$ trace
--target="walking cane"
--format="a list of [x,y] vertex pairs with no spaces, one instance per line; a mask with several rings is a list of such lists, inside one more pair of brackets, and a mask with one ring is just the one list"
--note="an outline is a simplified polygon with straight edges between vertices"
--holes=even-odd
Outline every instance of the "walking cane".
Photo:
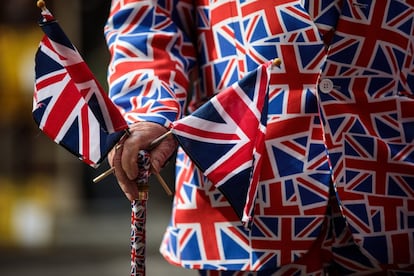
[[139,174],[137,182],[139,192],[138,199],[131,202],[131,276],[145,276],[145,266],[146,228],[146,215],[148,195],[148,180],[150,173],[151,164],[148,151],[141,150],[138,155],[138,160]]
[[[138,197],[139,198],[131,202],[131,276],[145,276],[145,267],[146,229],[146,215],[148,195],[148,180],[151,173],[156,176],[158,181],[164,189],[166,193],[170,196],[173,194],[160,174],[154,171],[150,161],[150,155],[148,151],[144,150],[140,150],[138,154],[138,162],[139,174],[137,178],[137,183],[139,192]],[[154,148],[172,132],[168,132],[154,140],[150,145],[149,150]],[[93,180],[96,183],[114,172],[114,168],[111,168]]]

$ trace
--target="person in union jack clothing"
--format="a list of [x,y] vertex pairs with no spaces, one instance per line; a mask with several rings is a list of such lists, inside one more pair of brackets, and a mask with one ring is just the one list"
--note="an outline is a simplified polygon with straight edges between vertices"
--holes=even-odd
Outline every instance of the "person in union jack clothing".
[[[108,70],[110,97],[119,108],[130,126],[131,134],[111,156],[110,160],[121,188],[131,201],[138,193],[134,180],[138,176],[137,151],[148,148],[151,142],[170,128],[174,122],[192,112],[213,96],[265,63],[277,57],[282,60],[281,65],[272,67],[269,80],[268,115],[260,176],[250,229],[246,229],[224,195],[207,179],[171,136],[150,152],[154,170],[159,171],[170,156],[177,150],[175,195],[170,223],[166,230],[160,249],[165,259],[172,264],[199,271],[203,275],[304,275],[376,273],[404,274],[414,269],[414,2],[410,0],[170,0],[155,1],[113,0],[105,31],[111,58]],[[237,153],[232,157],[230,148],[228,158],[237,159]]]

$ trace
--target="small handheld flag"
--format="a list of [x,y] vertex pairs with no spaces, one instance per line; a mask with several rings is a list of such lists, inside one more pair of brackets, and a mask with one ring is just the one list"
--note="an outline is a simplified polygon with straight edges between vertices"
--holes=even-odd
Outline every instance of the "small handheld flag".
[[[35,58],[36,64],[35,69],[36,77],[33,101],[33,116],[40,129],[49,137],[91,166],[97,167],[124,134],[129,134],[128,126],[119,111],[103,90],[82,58],[79,53],[64,33],[52,15],[46,8],[43,0],[38,0],[38,7],[42,9],[42,18],[40,25],[45,34],[41,42]],[[152,166],[147,154],[145,160],[146,167],[140,161],[140,178],[137,184],[146,184],[138,185],[142,198],[133,201],[131,207],[131,275],[145,275],[145,235],[146,205],[148,194],[146,182]],[[160,182],[168,188],[159,173],[154,172]],[[144,153],[140,152],[142,162]],[[169,188],[166,193],[172,194]]]
[[33,118],[43,132],[54,141],[65,148],[91,166],[96,167],[105,159],[108,153],[119,140],[128,128],[127,124],[119,111],[106,94],[77,50],[67,37],[53,16],[45,6],[43,1],[39,1],[38,5],[42,10],[42,17],[39,24],[45,34],[40,43],[35,59],[35,73],[36,77],[33,101]]
[[204,174],[226,197],[246,226],[250,227],[258,185],[266,131],[268,95],[268,85],[271,66],[280,64],[280,59],[275,59],[274,61],[264,64],[251,72],[238,82],[218,94],[190,115],[173,123],[171,131],[185,151],[196,165],[202,170]]

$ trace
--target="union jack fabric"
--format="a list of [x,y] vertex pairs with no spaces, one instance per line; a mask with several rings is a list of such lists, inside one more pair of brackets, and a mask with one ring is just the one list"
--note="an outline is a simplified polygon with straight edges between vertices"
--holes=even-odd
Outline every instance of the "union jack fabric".
[[273,62],[268,62],[253,71],[241,80],[214,97],[190,115],[173,123],[172,132],[191,159],[210,181],[223,193],[245,225],[249,227],[252,218],[264,147],[264,138],[266,131],[269,75]]
[[227,271],[222,275],[268,275],[272,273],[318,275],[328,272],[347,274],[367,272],[386,272],[395,273],[412,270],[414,261],[414,163],[412,147],[414,136],[414,58],[414,4],[407,0],[295,0],[256,0],[234,1],[182,0],[152,1],[114,0],[105,31],[112,57],[109,67],[110,94],[115,103],[122,109],[127,119],[133,121],[147,120],[173,128],[173,122],[195,110],[210,99],[273,58],[280,57],[283,65],[272,70],[269,80],[268,113],[263,155],[253,217],[250,232],[246,229],[224,195],[198,168],[183,150],[179,149],[177,160],[176,191],[171,219],[161,246],[161,253],[170,263],[216,275],[214,271]]
[[138,166],[140,170],[136,181],[140,191],[140,198],[131,202],[131,238],[130,236],[131,244],[131,276],[145,276],[146,272],[145,266],[146,248],[146,223],[147,213],[146,215],[148,196],[148,180],[150,173],[150,166],[151,166],[149,153],[144,150],[140,150],[138,154]]
[[107,154],[123,134],[127,125],[122,115],[103,90],[82,58],[79,53],[69,40],[52,15],[48,10],[44,9],[42,13],[42,18],[40,25],[45,34],[41,42],[35,57],[35,74],[36,78],[33,102],[33,116],[40,129],[49,137],[88,164],[94,167],[98,166],[105,158]]

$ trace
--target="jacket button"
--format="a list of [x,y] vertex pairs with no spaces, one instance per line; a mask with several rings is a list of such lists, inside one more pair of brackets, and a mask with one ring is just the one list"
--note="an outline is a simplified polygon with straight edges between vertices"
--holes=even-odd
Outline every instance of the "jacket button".
[[329,79],[324,79],[320,81],[319,86],[320,91],[324,93],[328,93],[332,91],[334,87],[333,82]]

